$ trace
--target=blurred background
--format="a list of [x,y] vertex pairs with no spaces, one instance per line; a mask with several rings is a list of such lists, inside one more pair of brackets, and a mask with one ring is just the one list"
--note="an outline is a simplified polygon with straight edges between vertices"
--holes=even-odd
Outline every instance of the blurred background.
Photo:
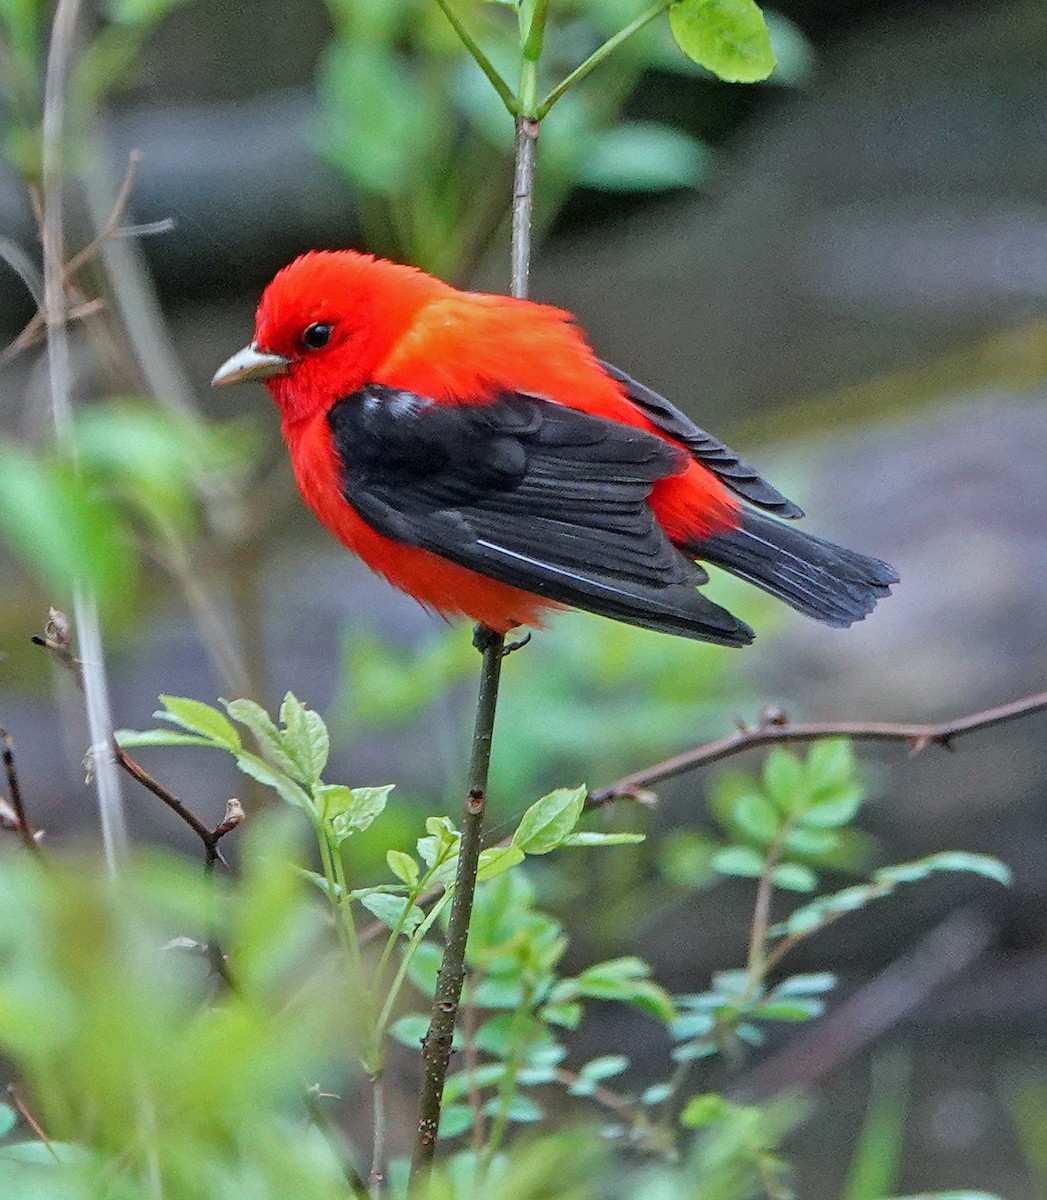
[[[904,581],[864,624],[828,631],[722,580],[715,585],[760,636],[745,654],[683,644],[570,614],[509,661],[495,760],[498,820],[520,812],[545,786],[584,780],[594,787],[779,705],[794,719],[940,720],[1043,689],[1047,674],[1047,7],[1038,0],[939,3],[778,0],[769,16],[780,68],[765,86],[722,85],[674,52],[665,29],[651,27],[552,113],[539,143],[539,243],[531,293],[575,312],[599,353],[663,393],[757,464],[809,513],[806,528],[892,561]],[[0,563],[0,722],[11,731],[34,820],[52,835],[95,828],[81,762],[87,739],[71,685],[29,641],[80,570],[100,589],[116,724],[144,727],[160,693],[278,699],[288,688],[323,711],[339,737],[335,757],[348,783],[399,783],[405,839],[421,811],[458,801],[475,664],[466,630],[450,631],[335,547],[300,505],[263,389],[208,390],[216,366],[250,339],[258,292],[278,266],[308,247],[358,246],[412,261],[472,288],[506,289],[511,126],[433,5],[407,0],[268,1],[110,0],[87,13],[73,78],[67,246],[88,247],[110,220],[132,150],[142,155],[120,224],[174,223],[139,239],[106,236],[71,277],[75,390],[91,509],[74,511],[67,464],[48,445],[47,383],[29,284],[38,249],[30,186],[39,178],[37,125],[45,6],[11,1],[2,16],[0,228],[0,291]],[[897,749],[863,751],[875,798],[865,817],[873,860],[895,861],[953,847],[997,853],[1017,874],[1010,892],[934,884],[832,928],[799,954],[794,969],[833,967],[850,993],[877,978],[886,1016],[875,1032],[854,1021],[798,1048],[771,1046],[736,1086],[763,1097],[794,1081],[809,1086],[822,1115],[793,1134],[801,1196],[838,1196],[874,1056],[893,1046],[912,1062],[900,1191],[979,1187],[1022,1200],[1047,1188],[1047,839],[1045,721],[1041,716],[908,759]],[[664,788],[654,814],[614,813],[613,827],[651,828],[650,842],[583,879],[549,871],[538,883],[583,952],[644,954],[670,990],[694,990],[745,956],[752,884],[712,883],[703,865],[704,775]],[[568,0],[554,30],[552,64],[576,64],[638,7],[629,0]],[[236,779],[200,754],[171,750],[148,761],[216,822]],[[125,785],[133,837],[180,843],[166,813]],[[636,1061],[665,1052],[612,1014],[585,1034],[594,1053],[629,1040]],[[479,1],[460,6],[498,52],[507,14]]]

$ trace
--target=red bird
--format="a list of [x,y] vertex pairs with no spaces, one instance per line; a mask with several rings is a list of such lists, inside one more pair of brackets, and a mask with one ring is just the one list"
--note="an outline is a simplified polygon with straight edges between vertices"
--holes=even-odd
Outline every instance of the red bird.
[[826,624],[844,627],[864,617],[899,577],[889,565],[799,531],[777,519],[804,515],[733,452],[660,396],[596,357],[567,311],[503,296],[462,292],[416,269],[350,251],[307,253],[279,272],[265,290],[256,314],[255,340],[218,369],[213,385],[262,380],[276,402],[301,495],[327,528],[377,572],[427,606],[447,616],[465,616],[503,634],[516,624],[539,625],[548,610],[570,606],[658,631],[736,647],[752,641],[752,629],[696,590],[709,579],[698,560],[723,568]]

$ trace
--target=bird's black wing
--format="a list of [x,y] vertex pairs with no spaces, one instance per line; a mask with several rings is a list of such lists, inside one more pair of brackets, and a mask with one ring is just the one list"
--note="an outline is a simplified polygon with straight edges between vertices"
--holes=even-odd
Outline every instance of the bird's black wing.
[[675,549],[659,526],[647,501],[654,482],[681,469],[681,453],[656,435],[528,395],[502,395],[485,404],[448,406],[401,389],[370,385],[338,402],[327,416],[341,464],[344,497],[366,523],[394,541],[422,548],[485,576],[555,601],[647,628],[729,645],[747,644],[753,631],[695,589],[708,578],[702,568]]
[[664,398],[611,364],[600,361],[603,370],[624,387],[628,396],[654,424],[681,444],[700,462],[721,479],[727,487],[749,502],[780,517],[791,519],[803,517],[803,510],[779,492],[754,469],[723,443],[694,424],[689,417]]

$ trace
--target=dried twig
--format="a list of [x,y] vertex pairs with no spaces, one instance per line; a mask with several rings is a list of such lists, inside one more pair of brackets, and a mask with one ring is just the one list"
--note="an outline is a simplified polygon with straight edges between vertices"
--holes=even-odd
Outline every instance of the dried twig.
[[50,1139],[21,1096],[19,1091],[15,1084],[11,1083],[7,1087],[7,1091],[12,1103],[36,1135],[40,1142],[45,1146],[56,1162],[61,1161]]
[[1029,696],[998,707],[977,712],[948,722],[925,724],[862,722],[790,723],[779,710],[765,710],[756,726],[744,726],[732,735],[702,745],[620,779],[606,788],[590,793],[586,802],[587,808],[597,808],[622,799],[645,799],[651,787],[700,766],[721,760],[754,747],[791,742],[807,742],[836,737],[845,737],[857,741],[907,742],[913,756],[933,744],[950,750],[955,738],[1047,710],[1046,692]]

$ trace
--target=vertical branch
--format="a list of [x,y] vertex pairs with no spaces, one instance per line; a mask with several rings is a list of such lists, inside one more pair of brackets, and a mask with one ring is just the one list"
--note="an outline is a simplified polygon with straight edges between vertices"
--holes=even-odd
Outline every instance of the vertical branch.
[[[47,333],[47,358],[54,427],[58,438],[73,446],[73,417],[71,397],[71,373],[67,321],[63,190],[65,131],[65,97],[75,40],[80,0],[59,0],[55,12],[46,66],[42,134],[42,153],[44,304]],[[99,618],[94,598],[78,583],[74,590],[74,619],[82,657],[85,700],[106,859],[111,873],[125,854],[128,842],[118,776],[110,745],[112,728]]]
[[[504,636],[478,625],[473,640],[483,655],[480,683],[457,868],[447,934],[428,1031],[422,1045],[423,1074],[416,1141],[411,1166],[412,1186],[430,1170],[435,1153],[444,1086],[465,972],[465,955],[476,883],[502,659],[506,653]],[[540,122],[527,116],[516,119],[516,162],[512,214],[511,293],[519,299],[527,296],[531,245],[531,222],[536,142]]]

